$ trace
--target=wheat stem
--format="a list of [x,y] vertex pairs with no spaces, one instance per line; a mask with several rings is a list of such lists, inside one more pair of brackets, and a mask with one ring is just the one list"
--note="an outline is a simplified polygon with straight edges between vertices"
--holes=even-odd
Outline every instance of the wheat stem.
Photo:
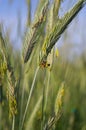
[[48,99],[48,93],[49,89],[50,77],[51,71],[49,71],[48,74],[48,79],[46,88],[45,99],[45,104],[44,111],[46,111]]
[[15,126],[15,114],[13,117],[12,128],[12,130],[14,130]]
[[26,106],[25,111],[23,117],[23,118],[21,126],[21,130],[22,129],[25,119],[26,115],[29,105],[32,95],[33,90],[35,86],[35,83],[37,75],[39,68],[39,66],[38,66],[35,72],[33,80],[30,91],[29,95]]
[[19,126],[19,130],[21,130],[21,126],[22,114],[23,109],[21,108],[23,108],[24,96],[24,87],[23,85],[22,91],[21,102],[20,113]]
[[42,92],[43,90],[42,95],[42,112],[41,125],[41,130],[43,130],[44,122],[45,115],[44,114],[44,110],[45,98],[45,88],[46,76],[46,70],[44,70],[44,74],[45,76],[43,84],[43,88]]
[[46,4],[43,6],[41,14],[39,18],[35,23],[36,24],[33,24],[29,31],[29,33],[28,31],[25,37],[25,38],[24,42],[25,40],[24,44],[23,53],[24,59],[24,63],[26,63],[29,59],[34,47],[37,42],[38,38],[39,40],[40,30],[41,26],[44,21],[44,19],[46,15],[49,2],[48,0],[47,0]]

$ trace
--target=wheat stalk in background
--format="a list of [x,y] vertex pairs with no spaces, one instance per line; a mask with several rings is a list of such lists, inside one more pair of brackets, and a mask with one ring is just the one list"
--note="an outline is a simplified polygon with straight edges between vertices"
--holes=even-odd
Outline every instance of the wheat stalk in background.
[[[15,118],[14,120],[16,113],[17,115],[17,104],[15,96],[15,79],[13,71],[13,67],[12,69],[11,64],[9,57],[9,53],[7,47],[7,43],[4,38],[2,34],[2,32],[0,29],[0,42],[1,40],[0,45],[1,46],[5,61],[6,65],[7,79],[8,84],[7,89],[7,96],[9,104],[9,117],[13,118],[13,122],[14,122],[15,122]],[[12,128],[12,130],[14,130],[14,123],[13,123]]]

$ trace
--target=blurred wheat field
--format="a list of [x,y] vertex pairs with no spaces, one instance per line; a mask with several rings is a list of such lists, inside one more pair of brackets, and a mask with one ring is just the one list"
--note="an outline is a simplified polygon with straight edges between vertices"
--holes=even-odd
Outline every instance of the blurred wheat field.
[[[67,11],[63,6],[70,6],[70,3],[64,4],[65,0],[39,0],[36,9],[33,20],[32,19],[31,5],[32,1],[31,0],[27,0],[28,11],[26,29],[23,33],[23,38],[21,35],[22,48],[19,50],[14,49],[12,44],[11,35],[9,30],[4,29],[4,24],[0,22],[0,130],[86,130],[86,118],[85,114],[86,106],[86,90],[85,92],[86,86],[86,46],[85,44],[86,40],[85,36],[86,32],[84,29],[85,24],[83,21],[83,28],[81,27],[80,33],[79,30],[80,24],[79,18],[77,15],[86,4],[86,0],[81,0],[75,1],[74,5]],[[20,29],[20,23],[22,19],[20,18],[20,14],[17,15],[19,16],[18,23],[18,36],[20,37],[21,34]],[[65,13],[61,17],[60,14],[63,7]],[[79,40],[80,46],[79,50],[78,47],[79,47],[77,43]],[[73,24],[69,25],[72,21]],[[13,2],[12,0],[8,2]],[[81,35],[81,40],[79,39]]]

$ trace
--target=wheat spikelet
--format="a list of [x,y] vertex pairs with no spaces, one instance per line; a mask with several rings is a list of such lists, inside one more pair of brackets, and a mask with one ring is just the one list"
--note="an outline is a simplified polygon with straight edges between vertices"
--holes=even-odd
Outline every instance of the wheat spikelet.
[[44,43],[45,41],[45,45],[47,45],[46,52],[43,56],[41,60],[41,64],[40,62],[41,65],[44,61],[46,64],[47,57],[48,55],[51,51],[53,47],[57,41],[61,36],[61,35],[65,30],[69,24],[74,18],[78,13],[84,6],[86,4],[86,0],[79,0],[79,2],[69,11],[62,17],[64,18],[61,18],[61,19],[57,21],[57,23],[53,28],[47,37],[46,36]]
[[17,104],[15,96],[15,89],[14,88],[15,84],[13,87],[13,83],[11,77],[12,79],[11,74],[8,70],[7,72],[8,78],[8,89],[7,94],[9,105],[9,117],[15,117],[13,116],[17,114]]
[[61,109],[64,95],[64,90],[65,92],[64,88],[64,84],[63,82],[57,94],[56,100],[55,103],[55,116],[58,116],[58,114]]
[[[2,70],[2,74],[4,77],[4,72],[6,75],[5,70],[7,72],[7,76],[8,84],[7,88],[8,92],[6,93],[9,95],[7,95],[9,103],[9,116],[12,117],[16,114],[17,114],[17,104],[15,96],[14,87],[15,89],[15,79],[13,69],[11,66],[11,63],[9,59],[9,55],[7,45],[6,39],[3,37],[1,27],[0,30],[0,48],[1,46],[0,54],[2,52],[3,57],[3,61],[1,62],[0,63],[0,70]],[[1,57],[0,59],[1,61]]]
[[49,119],[47,123],[45,124],[44,129],[44,130],[48,130],[52,128],[55,123],[59,120],[62,114],[61,112],[58,116],[59,117],[54,116],[50,118]]
[[1,49],[0,50],[0,80],[1,82],[1,78],[2,80],[5,75],[7,70],[7,66],[3,53]]
[[40,30],[39,32],[41,26],[44,21],[44,17],[45,18],[48,6],[48,3],[50,2],[47,1],[42,10],[41,15],[35,23],[34,23],[29,31],[29,33],[28,31],[25,37],[23,51],[24,62],[27,62],[33,50],[34,46],[38,39],[40,34]]

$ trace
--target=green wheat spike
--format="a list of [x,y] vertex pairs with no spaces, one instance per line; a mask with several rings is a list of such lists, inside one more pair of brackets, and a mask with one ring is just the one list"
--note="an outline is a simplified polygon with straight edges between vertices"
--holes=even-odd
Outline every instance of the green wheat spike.
[[65,30],[69,24],[74,18],[78,13],[84,6],[86,4],[86,0],[79,0],[79,2],[69,11],[59,20],[58,19],[57,23],[51,31],[50,33],[46,38],[44,42],[45,43],[47,44],[46,53],[47,54],[44,54],[41,60],[41,64],[43,61],[46,61],[48,55],[51,51],[53,47],[58,40],[61,36],[61,35]]
[[25,37],[25,39],[24,43],[25,41],[23,51],[24,63],[26,63],[30,57],[31,54],[33,50],[35,43],[37,43],[37,41],[39,37],[40,33],[40,29],[42,24],[44,21],[44,20],[47,10],[49,2],[48,0],[47,1],[43,8],[42,9],[40,17],[38,19],[35,23],[35,24],[32,25],[30,31],[28,32],[27,33]]

